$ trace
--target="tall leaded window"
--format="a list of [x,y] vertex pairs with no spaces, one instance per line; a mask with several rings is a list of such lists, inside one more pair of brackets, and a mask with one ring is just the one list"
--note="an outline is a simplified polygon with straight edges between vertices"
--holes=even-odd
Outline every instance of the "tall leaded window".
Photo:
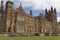
[[22,21],[24,21],[24,17],[22,16],[18,16],[17,20]]
[[20,25],[16,28],[19,30],[23,30],[24,29],[24,25]]

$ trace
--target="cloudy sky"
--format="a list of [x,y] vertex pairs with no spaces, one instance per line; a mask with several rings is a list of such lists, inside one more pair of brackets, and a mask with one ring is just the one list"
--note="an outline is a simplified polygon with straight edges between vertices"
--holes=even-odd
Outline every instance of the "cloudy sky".
[[[14,2],[14,7],[15,9],[19,7],[21,2],[22,4],[22,6],[26,12],[27,13],[29,14],[29,10],[33,9],[31,10],[33,10],[33,15],[37,16],[35,15],[39,15],[40,11],[42,13],[44,13],[44,9],[47,8],[49,10],[51,7],[52,5],[54,9],[55,7],[57,10],[57,19],[60,19],[60,0],[8,0]],[[9,1],[7,0],[3,0],[5,5],[6,1]],[[0,1],[1,1],[2,0],[0,0]]]

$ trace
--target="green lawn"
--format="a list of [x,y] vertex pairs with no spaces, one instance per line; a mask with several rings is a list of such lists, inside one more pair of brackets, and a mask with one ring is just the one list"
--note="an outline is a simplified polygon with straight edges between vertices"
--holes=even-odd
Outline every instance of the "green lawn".
[[8,37],[0,36],[0,40],[60,40],[60,36],[28,36],[30,37],[27,36],[22,37],[24,36],[21,37]]

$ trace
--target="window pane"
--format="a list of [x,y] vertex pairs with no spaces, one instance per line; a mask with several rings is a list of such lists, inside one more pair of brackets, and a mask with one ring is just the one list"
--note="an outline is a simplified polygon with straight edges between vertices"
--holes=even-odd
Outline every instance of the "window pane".
[[19,30],[23,30],[24,29],[24,25],[19,25],[17,29]]
[[17,20],[24,21],[24,17],[20,16],[18,16]]

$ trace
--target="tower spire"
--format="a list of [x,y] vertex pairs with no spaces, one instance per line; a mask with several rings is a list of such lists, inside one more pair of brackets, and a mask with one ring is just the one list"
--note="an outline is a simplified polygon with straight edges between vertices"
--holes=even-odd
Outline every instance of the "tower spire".
[[22,0],[20,0],[20,7],[22,7]]
[[20,3],[20,7],[22,7],[21,1]]

